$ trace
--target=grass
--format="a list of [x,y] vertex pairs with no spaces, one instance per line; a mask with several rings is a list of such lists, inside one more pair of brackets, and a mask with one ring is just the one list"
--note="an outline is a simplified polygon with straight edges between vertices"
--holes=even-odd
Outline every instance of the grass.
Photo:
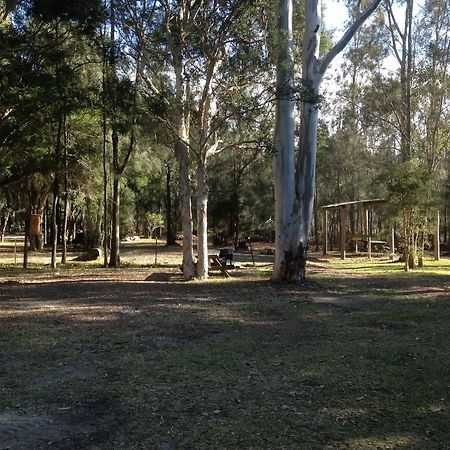
[[[370,261],[363,257],[359,257],[357,258],[348,258],[344,261],[335,258],[326,260],[331,267],[346,271],[346,272],[356,274],[365,274],[370,275],[381,274],[387,276],[393,275],[397,276],[404,272],[404,263],[396,261],[391,261],[387,258],[375,258]],[[415,269],[412,276],[428,275],[430,274],[448,276],[450,272],[450,259],[446,258],[443,258],[438,261],[430,257],[426,257],[424,260],[424,267]]]
[[[22,418],[25,424],[13,429],[17,444],[31,438],[34,444],[25,448],[160,449],[440,449],[450,448],[450,334],[449,261],[413,274],[381,269],[388,262],[374,261],[374,270],[366,272],[367,261],[323,262],[325,269],[311,277],[314,283],[302,287],[273,285],[267,281],[267,266],[243,272],[243,276],[226,280],[215,276],[213,283],[148,283],[132,269],[116,271],[116,280],[92,280],[90,272],[73,283],[70,278],[52,283],[0,284],[0,413]],[[0,446],[13,448],[11,430],[0,419]],[[30,426],[41,419],[39,430]]]

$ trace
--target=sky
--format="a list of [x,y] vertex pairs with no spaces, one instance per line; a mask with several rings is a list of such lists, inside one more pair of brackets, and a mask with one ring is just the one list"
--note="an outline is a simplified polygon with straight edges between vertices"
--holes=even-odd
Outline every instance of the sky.
[[[324,0],[323,4],[324,8],[324,21],[326,29],[332,31],[333,37],[333,42],[336,42],[342,35],[344,31],[344,25],[348,17],[347,9],[344,2],[339,0]],[[339,69],[342,62],[342,53],[337,56],[331,64],[327,71],[328,76],[325,77],[322,88],[323,93],[327,93],[332,96],[337,89],[333,74],[335,74]]]
[[[324,21],[327,29],[336,29],[336,31],[342,31],[342,27],[345,21],[348,17],[347,10],[343,1],[335,0],[326,0],[324,3],[325,10],[324,11]],[[336,38],[341,33],[335,33]]]

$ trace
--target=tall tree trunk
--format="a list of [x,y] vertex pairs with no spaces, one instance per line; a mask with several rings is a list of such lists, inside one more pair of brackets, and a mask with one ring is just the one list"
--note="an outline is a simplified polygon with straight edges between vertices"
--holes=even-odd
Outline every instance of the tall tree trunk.
[[120,200],[121,176],[114,173],[113,183],[112,204],[112,216],[111,245],[109,267],[118,267],[120,264],[119,252],[120,240]]
[[112,103],[111,133],[112,147],[113,173],[112,211],[111,224],[111,250],[110,254],[109,267],[118,267],[120,263],[119,259],[120,237],[120,220],[119,216],[120,210],[120,181],[121,175],[119,169],[119,140],[117,118],[117,89],[116,68],[115,13],[115,0],[110,0],[111,39],[110,63],[111,76],[112,80],[110,86],[110,92]]
[[197,248],[198,252],[197,273],[197,277],[200,279],[206,279],[208,276],[208,253],[207,230],[207,208],[208,198],[207,175],[207,171],[206,160],[200,159],[197,168]]
[[[108,205],[108,183],[107,160],[107,134],[108,130],[107,125],[107,85],[106,81],[107,67],[108,60],[107,62],[106,42],[104,42],[103,47],[102,76],[102,159],[103,181],[103,257],[103,266],[108,268],[108,254],[109,234],[108,232],[109,228]],[[107,31],[103,30],[103,40]]]
[[53,194],[52,208],[51,225],[51,242],[52,246],[51,253],[51,268],[55,269],[57,264],[56,260],[57,256],[58,234],[58,222],[59,200],[59,167],[61,152],[61,137],[63,126],[63,119],[62,114],[59,119],[55,152],[57,168],[56,168],[54,177]]
[[172,200],[172,168],[170,163],[166,163],[166,206],[165,204],[166,211],[166,245],[169,246],[175,245],[176,241],[176,232],[174,224],[174,216]]
[[[306,273],[306,263],[312,219],[314,201],[318,116],[319,89],[325,72],[334,58],[342,51],[359,28],[375,9],[382,0],[372,0],[366,10],[357,17],[341,38],[320,61],[319,56],[321,21],[321,0],[305,0],[305,27],[302,51],[302,79],[307,92],[302,102],[300,130],[300,154],[295,168],[293,143],[294,123],[291,88],[294,72],[292,41],[292,4],[290,0],[279,0],[279,25],[280,33],[277,68],[277,108],[275,138],[276,154],[274,167],[275,189],[275,219],[276,240],[275,261],[272,279],[276,281],[304,281]],[[287,96],[280,95],[280,91],[287,92]]]
[[183,261],[182,265],[184,278],[188,280],[194,277],[195,273],[193,253],[193,241],[192,228],[193,224],[191,198],[190,180],[189,169],[189,152],[186,144],[180,140],[176,143],[176,153],[179,164],[179,171],[181,195],[181,201],[182,203],[181,210],[183,241]]
[[107,138],[106,113],[104,111],[103,120],[103,147],[102,151],[103,163],[103,249],[104,253],[103,258],[103,265],[105,268],[108,267],[108,252],[109,236],[108,229],[109,231],[108,198],[108,185],[107,162],[107,144],[106,146]]
[[122,162],[120,162],[119,142],[117,110],[117,82],[116,67],[115,42],[115,20],[114,1],[112,0],[110,13],[111,19],[111,40],[113,44],[110,57],[110,64],[114,82],[112,94],[113,111],[112,116],[112,137],[113,181],[113,195],[111,245],[111,251],[109,267],[118,267],[120,264],[119,256],[120,238],[120,205],[121,179],[125,172],[136,146],[136,142],[138,134],[137,117],[137,106],[141,72],[140,73],[142,51],[141,44],[138,44],[136,55],[135,84],[133,92],[131,110],[130,114],[131,118],[131,127],[128,148]]
[[181,196],[182,205],[181,209],[183,242],[183,261],[182,263],[183,275],[186,280],[192,279],[195,275],[195,269],[193,253],[193,239],[192,230],[193,226],[191,196],[190,178],[189,169],[189,114],[187,110],[187,106],[189,86],[183,74],[182,57],[177,50],[174,55],[174,67],[176,79],[176,92],[177,110],[174,117],[177,140],[175,147],[175,152],[179,165],[179,172]]
[[279,17],[278,28],[280,32],[279,52],[277,66],[277,74],[276,87],[277,101],[275,123],[275,147],[276,151],[273,164],[274,176],[275,218],[275,262],[272,277],[273,281],[288,281],[291,277],[291,272],[296,271],[293,260],[295,252],[295,243],[293,243],[293,233],[295,217],[293,217],[293,209],[295,201],[295,143],[294,139],[295,127],[294,111],[295,105],[292,97],[293,93],[294,73],[292,22],[293,7],[291,0],[279,0]]
[[64,175],[64,185],[63,208],[62,239],[62,252],[61,263],[66,265],[67,259],[67,238],[69,207],[68,197],[69,181],[68,164],[67,137],[66,118],[64,115],[63,133],[64,131],[64,164],[65,168]]

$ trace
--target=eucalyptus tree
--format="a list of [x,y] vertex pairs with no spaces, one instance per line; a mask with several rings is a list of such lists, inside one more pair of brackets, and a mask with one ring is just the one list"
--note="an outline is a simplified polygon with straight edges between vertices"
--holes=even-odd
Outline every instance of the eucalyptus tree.
[[[440,233],[439,225],[434,219],[439,209],[443,212],[443,223],[446,219],[445,184],[447,168],[445,158],[448,158],[450,138],[450,9],[448,2],[440,0],[428,0],[424,4],[419,13],[415,43],[416,52],[415,87],[415,103],[419,106],[416,110],[415,119],[416,134],[414,140],[420,160],[428,174],[429,182],[429,188],[422,229],[419,232],[419,266],[423,266],[423,256],[427,231],[438,228],[433,234]],[[436,240],[434,246],[440,241]]]
[[417,110],[416,118],[419,137],[418,145],[424,162],[429,172],[432,173],[439,169],[448,153],[448,148],[450,140],[450,110],[449,106],[450,98],[450,7],[447,1],[441,0],[427,0],[424,4],[417,24],[416,55],[416,101],[420,106]]
[[176,153],[179,164],[180,182],[182,193],[183,257],[183,270],[185,278],[191,278],[194,274],[192,251],[192,215],[190,201],[189,160],[192,152],[196,161],[197,203],[197,226],[198,258],[196,274],[198,278],[208,278],[207,219],[208,188],[207,181],[207,160],[217,149],[219,144],[218,131],[213,117],[220,106],[217,102],[218,92],[227,88],[218,81],[218,75],[233,45],[233,41],[236,37],[235,27],[247,4],[245,0],[189,2],[182,0],[177,3],[162,2],[166,32],[166,43],[175,80],[175,106],[173,128],[177,136]]
[[[187,280],[196,275],[200,278],[208,278],[207,233],[207,209],[208,199],[207,166],[209,157],[221,150],[223,140],[220,132],[228,125],[223,119],[225,112],[220,119],[217,112],[223,109],[220,100],[221,93],[234,88],[238,79],[235,75],[227,78],[223,75],[226,71],[229,75],[232,67],[229,63],[236,51],[236,43],[245,32],[245,25],[239,21],[248,6],[247,0],[161,1],[150,4],[155,8],[158,25],[153,31],[141,27],[136,35],[143,36],[145,43],[144,53],[147,57],[143,68],[145,84],[149,93],[160,105],[159,117],[173,134],[175,152],[180,180],[183,241],[183,274]],[[194,170],[196,175],[196,219],[198,243],[198,263],[195,271],[193,253],[193,218],[191,200],[191,174]],[[254,19],[249,14],[248,22]]]
[[[386,30],[391,54],[396,63],[395,70],[380,71],[372,80],[371,106],[378,115],[379,129],[384,131],[379,134],[392,141],[393,163],[404,168],[399,171],[392,167],[386,168],[386,176],[390,181],[391,202],[402,212],[397,216],[403,242],[403,256],[406,271],[416,266],[418,250],[423,249],[425,232],[435,201],[435,195],[439,190],[439,170],[444,170],[442,165],[448,145],[449,116],[448,112],[449,60],[449,15],[447,2],[433,1],[425,2],[421,10],[410,0],[400,3],[386,2],[385,13],[387,20]],[[409,191],[404,193],[419,203],[415,206],[404,201],[399,202],[399,195],[398,191],[402,186]],[[428,198],[423,200],[422,173],[427,176]],[[403,174],[405,178],[402,183],[398,178]],[[416,178],[416,182],[409,181],[411,177]],[[415,187],[417,192],[411,191]]]
[[[336,90],[333,97],[324,99],[324,108],[330,120],[331,134],[318,162],[317,179],[318,204],[327,204],[369,198],[382,197],[386,195],[383,184],[376,181],[381,168],[380,162],[385,159],[385,150],[379,139],[380,132],[374,125],[372,102],[366,98],[366,90],[370,85],[372,77],[387,56],[386,35],[384,28],[384,15],[380,8],[373,14],[372,20],[365,23],[355,34],[343,53],[340,69],[333,79]],[[361,219],[358,208],[351,205],[349,209],[349,225],[351,234],[355,234],[361,226]],[[353,20],[358,11],[354,4],[348,4],[349,21]],[[334,226],[335,218],[330,221],[330,226]],[[315,212],[318,206],[315,200]]]
[[302,51],[302,82],[304,89],[300,113],[300,131],[299,154],[296,160],[295,151],[294,101],[293,94],[295,87],[295,68],[292,25],[292,2],[288,0],[279,0],[279,29],[280,33],[277,69],[277,103],[275,137],[276,155],[274,161],[275,199],[275,226],[276,254],[272,280],[277,281],[301,281],[305,280],[307,254],[310,234],[315,190],[316,160],[318,117],[318,109],[317,104],[320,97],[320,88],[325,72],[335,57],[343,50],[360,27],[378,6],[381,0],[372,0],[365,10],[359,12],[342,37],[325,55],[320,56],[321,16],[321,0],[305,1],[305,21]]

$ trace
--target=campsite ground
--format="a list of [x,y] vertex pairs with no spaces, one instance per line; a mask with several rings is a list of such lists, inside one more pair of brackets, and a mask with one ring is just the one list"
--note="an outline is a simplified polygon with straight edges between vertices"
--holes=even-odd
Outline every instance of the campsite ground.
[[179,249],[159,249],[158,266],[153,268],[155,250],[142,243],[126,244],[123,255],[124,268],[116,270],[101,269],[98,262],[71,262],[67,268],[50,271],[46,253],[31,256],[31,268],[25,272],[14,265],[11,245],[0,254],[0,447],[12,449],[231,449],[412,449],[437,449],[450,448],[450,260],[428,261],[424,270],[404,274],[400,264],[380,258],[370,262],[360,256],[344,261],[313,255],[309,266],[310,282],[304,286],[270,284],[270,255],[258,255],[255,268],[248,254],[230,280],[216,275],[208,282],[182,282],[179,270]]

